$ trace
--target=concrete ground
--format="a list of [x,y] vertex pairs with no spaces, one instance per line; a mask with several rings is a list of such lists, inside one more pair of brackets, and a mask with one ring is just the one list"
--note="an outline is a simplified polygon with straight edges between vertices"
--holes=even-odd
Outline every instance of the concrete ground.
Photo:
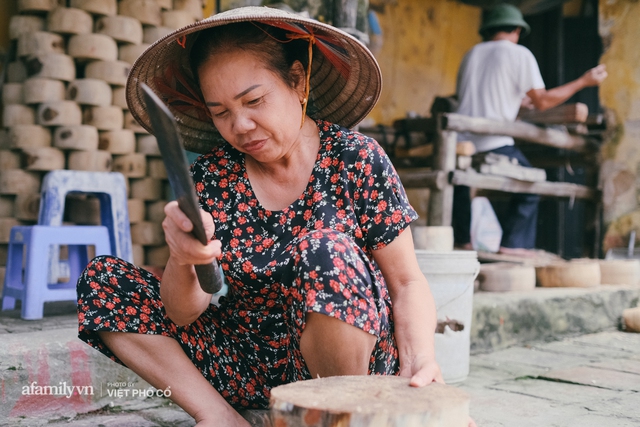
[[[466,381],[455,385],[471,394],[470,412],[480,427],[504,426],[537,427],[640,426],[640,335],[619,331],[618,325],[622,309],[637,305],[640,298],[640,287],[608,286],[595,289],[537,289],[531,292],[499,294],[479,293],[474,295],[474,313],[471,335],[470,373]],[[74,305],[69,303],[47,304],[44,320],[22,321],[17,310],[0,313],[0,426],[22,426],[61,425],[76,427],[93,426],[194,426],[193,420],[166,398],[157,397],[149,385],[127,370],[106,359],[76,339]],[[57,396],[44,395],[37,386],[58,386]],[[266,425],[256,420],[254,426]]]

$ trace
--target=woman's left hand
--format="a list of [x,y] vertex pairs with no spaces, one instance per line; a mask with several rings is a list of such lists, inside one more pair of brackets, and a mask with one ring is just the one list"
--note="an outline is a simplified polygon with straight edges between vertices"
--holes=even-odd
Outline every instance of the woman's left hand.
[[435,359],[430,359],[425,356],[412,358],[414,359],[402,362],[402,357],[401,362],[400,376],[411,378],[410,385],[414,387],[421,387],[429,384],[433,382],[444,384],[444,382],[440,368]]

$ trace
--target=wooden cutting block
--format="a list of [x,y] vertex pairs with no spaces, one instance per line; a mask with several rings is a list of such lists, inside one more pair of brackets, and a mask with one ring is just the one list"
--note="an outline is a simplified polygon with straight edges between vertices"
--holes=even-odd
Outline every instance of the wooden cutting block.
[[15,15],[10,18],[9,25],[9,36],[11,40],[17,40],[22,35],[44,30],[45,26],[45,19],[41,17],[32,15]]
[[164,236],[164,232],[161,224],[145,221],[136,224],[132,224],[130,229],[131,233],[132,243],[147,246],[155,246],[165,244]]
[[48,31],[54,32],[67,35],[80,34],[88,34],[93,32],[93,18],[89,13],[81,9],[73,8],[58,7],[49,13],[47,20],[47,25]]
[[147,170],[146,158],[143,153],[131,153],[129,154],[113,156],[112,170],[115,172],[119,172],[128,178],[141,178],[146,176],[146,168]]
[[631,308],[623,310],[622,319],[623,317],[623,322],[625,326],[625,330],[631,332],[640,332],[640,307],[634,307],[636,308]]
[[27,33],[22,35],[18,38],[17,51],[17,57],[23,57],[51,53],[65,54],[65,42],[63,36],[56,33],[44,31],[35,31],[37,32]]
[[166,216],[164,210],[165,207],[168,201],[164,200],[152,201],[154,202],[147,203],[146,208],[146,220],[153,222],[162,223],[162,222]]
[[189,11],[184,10],[180,10],[174,9],[174,10],[162,12],[162,26],[174,30],[192,24],[196,22],[196,20]]
[[151,45],[147,43],[141,43],[143,44],[133,45],[134,44],[123,45],[119,47],[118,59],[126,62],[132,65],[138,57]]
[[149,134],[147,135],[137,135],[137,145],[136,152],[142,153],[148,156],[161,156],[156,137]]
[[174,28],[169,27],[165,26],[161,26],[157,27],[145,27],[143,35],[143,43],[147,44],[151,44],[160,39],[164,37],[174,31]]
[[127,129],[121,129],[119,130],[100,132],[98,149],[115,154],[123,155],[124,154],[134,153],[136,141],[134,132]]
[[12,104],[3,106],[3,119],[2,123],[4,127],[11,127],[21,125],[26,125],[35,124],[35,113],[34,109],[26,105],[20,104]]
[[127,129],[133,130],[135,133],[148,134],[148,131],[140,125],[137,121],[129,111],[125,111],[124,114],[124,128]]
[[162,22],[161,13],[161,8],[155,0],[120,0],[118,8],[118,14],[120,15],[129,16],[138,19],[142,24],[154,26],[160,26]]
[[96,33],[103,34],[111,37],[118,42],[129,43],[136,45],[141,44],[143,40],[143,28],[141,22],[135,18],[127,16],[116,15],[114,16],[107,16],[99,18],[96,23]]
[[8,62],[6,73],[6,81],[9,83],[22,83],[28,78],[26,66],[24,62],[20,60],[16,61]]
[[535,267],[527,265],[503,262],[482,264],[480,268],[480,272],[478,276],[479,284],[479,288],[484,291],[494,292],[517,291],[524,291],[533,290],[536,285],[536,274]]
[[110,105],[106,106],[90,106],[84,108],[82,122],[87,125],[95,126],[100,131],[111,131],[121,129],[123,128],[123,124],[124,118],[122,109],[116,106]]
[[50,129],[39,125],[17,125],[9,129],[8,137],[9,139],[9,147],[13,149],[39,148],[44,147],[50,147],[52,144],[52,137]]
[[0,217],[4,218],[7,217],[13,217],[14,211],[15,200],[15,196],[0,196]]
[[109,16],[117,14],[117,0],[70,0],[69,7],[81,9],[91,14],[100,16],[104,15]]
[[24,104],[23,83],[5,83],[2,87],[2,105],[17,104]]
[[85,69],[85,78],[92,78],[101,79],[112,85],[119,86],[125,86],[130,67],[130,66],[127,62],[117,60],[119,61],[96,61],[88,64]]
[[640,278],[640,260],[636,259],[608,259],[604,260],[599,260],[601,275],[601,283],[604,285],[620,285],[624,284],[629,285],[637,285]]
[[18,169],[12,169],[8,170],[0,170],[0,194],[7,195],[15,195],[23,193],[39,193],[41,183],[39,174]]
[[191,17],[195,20],[203,20],[203,4],[201,0],[173,0],[173,6],[174,10],[185,11],[189,13]]
[[131,223],[137,223],[145,220],[146,209],[144,200],[138,199],[128,199],[127,202],[129,221]]
[[584,259],[575,259],[565,262],[558,262],[543,266],[536,267],[536,275],[539,286],[546,287],[592,287],[599,286],[601,282],[600,264],[598,260]]
[[40,200],[41,198],[40,193],[26,193],[22,194],[18,194],[15,199],[15,204],[14,217],[19,220],[26,221],[37,221],[39,212]]
[[134,244],[132,246],[132,251],[133,261],[134,265],[140,266],[144,265],[145,257],[145,253],[144,248],[142,245]]
[[116,41],[110,36],[103,34],[97,34],[93,33],[91,34],[75,35],[70,37],[67,50],[68,54],[77,60],[82,62],[92,60],[114,61],[118,59],[118,47]]
[[110,172],[111,170],[112,158],[111,153],[99,150],[94,151],[74,151],[69,154],[68,161],[68,169],[73,170],[79,170],[99,172]]
[[71,195],[67,197],[65,204],[65,220],[80,225],[97,225],[101,224],[100,205],[99,199],[95,197],[89,197],[85,195]]
[[37,113],[37,123],[44,126],[65,126],[78,125],[82,124],[82,111],[80,107],[76,102],[70,101],[55,101],[53,102],[46,102],[39,105]]
[[63,81],[44,78],[35,77],[25,80],[23,88],[24,100],[26,104],[37,104],[46,102],[59,101],[65,100],[65,85]]
[[156,1],[163,11],[164,10],[172,10],[173,8],[173,0],[156,0]]
[[68,82],[76,79],[76,70],[75,63],[72,57],[64,54],[54,53],[50,53],[30,56],[25,59],[25,64],[27,77],[38,77],[54,79]]
[[21,13],[32,13],[49,12],[58,7],[58,0],[17,0],[17,11]]
[[11,229],[15,226],[21,225],[23,223],[14,218],[0,218],[0,244],[5,244],[9,243]]
[[20,169],[20,156],[17,152],[5,149],[0,149],[0,170],[11,169]]
[[163,179],[168,179],[167,172],[162,158],[148,158],[147,161],[147,175],[152,178]]
[[112,91],[111,87],[105,81],[96,79],[78,79],[71,82],[67,88],[67,93],[66,98],[82,105],[97,106],[111,106]]
[[163,245],[161,246],[145,246],[145,264],[153,266],[166,266],[170,254],[168,245]]
[[126,102],[126,87],[113,87],[111,91],[111,104],[120,108],[124,110],[128,109],[128,106]]
[[75,125],[73,126],[63,126],[55,128],[53,139],[53,146],[65,150],[93,151],[98,149],[99,143],[99,135],[98,131],[94,126],[82,125]]
[[420,388],[410,386],[408,378],[393,376],[364,376],[336,376],[295,382],[272,388],[270,400],[270,415],[274,426],[283,427],[320,426],[363,427],[391,426],[424,427],[468,427],[470,396],[464,391],[452,386],[436,383]]
[[27,170],[34,171],[48,171],[61,169],[65,169],[65,155],[60,149],[53,147],[36,147],[32,148],[24,148],[22,151],[22,167]]
[[162,199],[163,191],[163,184],[162,180],[151,178],[143,178],[139,179],[130,179],[130,198],[141,199],[147,201],[154,201]]

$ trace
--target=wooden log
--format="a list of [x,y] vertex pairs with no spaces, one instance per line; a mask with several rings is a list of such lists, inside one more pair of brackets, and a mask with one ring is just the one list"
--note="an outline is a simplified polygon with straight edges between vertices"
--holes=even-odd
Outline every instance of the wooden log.
[[131,224],[141,222],[145,220],[146,208],[144,200],[138,199],[128,199],[127,204],[129,220]]
[[[170,11],[162,11],[162,27],[154,27],[157,28],[167,28],[171,30],[175,30],[188,25],[192,24],[196,22],[196,20],[189,11],[183,10],[179,10],[175,9]],[[152,26],[147,28],[153,28]]]
[[15,196],[10,196],[2,195],[0,198],[0,218],[13,217],[15,200]]
[[45,31],[38,31],[36,32],[23,34],[19,37],[17,47],[17,57],[24,57],[32,55],[36,55],[52,53],[65,54],[65,42],[63,36],[56,33]]
[[[82,116],[82,123],[86,125],[94,126],[100,131],[111,131],[118,130],[123,128],[124,120],[123,110],[119,107],[111,105],[105,106],[90,106],[84,108]],[[109,100],[111,97],[111,91],[109,91]]]
[[631,308],[623,310],[622,319],[623,317],[623,322],[625,326],[625,330],[631,332],[640,332],[640,306],[635,308]]
[[150,44],[169,34],[174,31],[174,28],[163,26],[157,27],[149,26],[144,28],[143,34],[143,38],[142,40],[143,44]]
[[516,291],[524,291],[533,290],[536,285],[536,273],[535,268],[531,265],[524,265],[505,262],[490,263],[481,264],[480,272],[478,276],[479,285],[479,289],[483,291],[497,292]]
[[578,103],[563,104],[547,110],[543,111],[535,109],[520,109],[518,116],[519,119],[526,122],[542,124],[554,124],[577,123],[585,123],[589,114],[589,110],[586,104],[578,102]]
[[10,128],[8,134],[8,143],[10,148],[15,149],[20,149],[44,147],[50,147],[52,144],[52,139],[51,130],[46,127],[38,125],[17,125]]
[[135,134],[132,130],[126,129],[121,129],[117,130],[100,132],[99,143],[99,149],[102,150],[107,151],[113,154],[117,154],[121,155],[135,152],[136,140]]
[[146,134],[150,133],[144,128],[138,122],[133,116],[130,111],[125,111],[124,116],[124,128],[133,130],[137,134]]
[[23,193],[16,195],[15,199],[14,216],[16,219],[26,221],[37,221],[39,212],[40,200],[41,198],[40,193]]
[[0,244],[5,244],[9,243],[10,237],[11,228],[18,225],[23,223],[14,218],[0,218]]
[[11,40],[16,40],[22,35],[45,30],[45,19],[41,17],[33,15],[15,15],[10,18],[9,25],[9,36]]
[[100,207],[100,200],[96,197],[89,197],[85,195],[69,195],[66,200],[65,205],[65,220],[80,225],[99,225],[101,222]]
[[543,196],[562,197],[594,200],[598,200],[600,196],[600,192],[596,189],[576,184],[559,182],[528,182],[516,180],[510,178],[492,175],[483,175],[478,173],[471,169],[471,170],[462,171],[458,170],[454,171],[450,179],[452,184],[457,185],[462,185],[480,189],[495,190],[511,193],[518,193],[537,194]]
[[203,20],[203,11],[202,4],[201,0],[173,0],[173,10],[180,10],[188,12],[194,20]]
[[597,144],[593,141],[587,138],[570,134],[554,129],[541,128],[532,124],[519,121],[517,122],[505,122],[492,120],[483,118],[471,117],[453,113],[448,113],[443,115],[443,128],[449,130],[460,132],[468,132],[486,135],[501,135],[510,136],[522,140],[532,142],[557,148],[571,150],[581,152],[597,148]]
[[467,393],[454,387],[437,383],[422,388],[410,387],[408,378],[392,376],[336,376],[295,382],[273,388],[270,397],[271,419],[274,426],[283,427],[324,426],[358,427],[379,426],[467,427],[469,414],[469,397]]
[[601,282],[604,285],[637,285],[640,279],[640,260],[636,259],[607,259],[603,260],[600,260]]
[[69,154],[68,161],[68,169],[73,170],[79,170],[99,172],[110,172],[112,163],[112,155],[108,152],[100,150],[94,151],[74,151]]
[[48,78],[56,80],[60,80],[68,82],[76,78],[76,69],[74,59],[69,55],[58,53],[49,53],[30,56],[24,61],[26,70],[27,77],[35,77]]
[[86,151],[94,151],[98,149],[99,135],[98,131],[95,127],[86,125],[77,125],[73,126],[63,126],[55,128],[53,139],[53,145],[58,148],[62,149]]
[[90,34],[93,30],[93,18],[89,13],[81,9],[61,7],[57,7],[47,15],[47,27],[49,31],[66,35],[83,34]]
[[63,81],[46,78],[32,77],[24,81],[23,88],[24,100],[26,104],[37,104],[47,102],[55,102],[65,100],[65,86]]
[[20,155],[15,152],[10,150],[2,149],[0,152],[0,170],[13,169],[20,169]]
[[58,7],[58,0],[17,0],[17,8],[18,12],[25,13],[36,13],[49,12]]
[[7,170],[0,170],[0,194],[7,195],[15,195],[23,193],[39,193],[41,183],[39,174],[18,169],[11,169]]
[[132,244],[132,249],[133,261],[134,265],[140,266],[144,265],[145,258],[145,254],[144,247],[141,245],[136,244]]
[[22,61],[12,61],[7,65],[6,76],[6,82],[11,83],[22,83],[28,78],[26,64]]
[[164,236],[164,232],[161,224],[147,221],[144,221],[131,225],[131,235],[133,244],[139,244],[145,246],[157,246],[165,243]]
[[546,181],[546,171],[542,169],[510,164],[481,164],[479,167],[479,172],[483,174],[487,174],[508,177],[522,181],[533,182],[542,182]]
[[159,246],[149,246],[145,247],[145,265],[158,266],[165,267],[170,255],[169,251],[169,247],[166,245]]
[[86,11],[94,15],[101,16],[103,15],[108,16],[117,14],[117,0],[70,0],[69,6],[75,8],[81,9]]
[[146,220],[148,221],[160,223],[163,221],[166,216],[164,210],[165,205],[167,204],[167,200],[160,200],[154,201],[146,204]]
[[123,45],[119,47],[118,58],[120,60],[128,63],[133,64],[138,57],[151,45],[147,43],[143,43],[137,45],[129,44]]
[[150,178],[142,178],[138,179],[130,179],[130,189],[131,198],[140,199],[147,201],[155,201],[163,198],[163,181],[158,179]]
[[447,184],[447,174],[443,171],[438,170],[434,171],[426,168],[417,168],[413,169],[398,169],[397,171],[404,188],[422,188],[426,187],[428,188],[443,189]]
[[104,34],[93,33],[91,34],[75,35],[69,38],[67,53],[78,61],[84,62],[92,60],[114,61],[118,59],[118,47],[116,41],[111,37]]
[[124,110],[129,108],[126,102],[126,89],[123,87],[113,87],[111,94],[111,104],[119,107]]
[[65,167],[65,155],[60,149],[53,147],[34,147],[30,148],[25,148],[22,150],[21,161],[22,166],[25,170],[36,171],[48,171],[66,168]]
[[147,176],[152,178],[163,179],[168,179],[167,171],[165,167],[164,162],[161,158],[149,158],[147,161]]
[[17,104],[24,104],[23,83],[5,83],[2,87],[2,105]]
[[131,154],[120,155],[116,155],[113,157],[112,170],[115,172],[119,172],[128,178],[141,178],[146,176],[147,166],[146,157],[140,153],[129,153]]
[[56,101],[54,102],[48,102],[40,104],[37,111],[37,123],[43,126],[70,126],[82,124],[82,119],[83,115],[80,106],[76,103],[72,101]]
[[136,152],[142,153],[148,156],[155,156],[157,157],[161,155],[158,145],[157,140],[153,135],[148,134],[146,135],[137,135],[136,140],[137,138]]
[[574,259],[567,262],[562,262],[552,263],[548,265],[536,267],[536,276],[539,286],[544,287],[592,287],[599,286],[601,282],[600,266],[598,260],[586,259]]
[[76,102],[81,105],[98,106],[110,106],[112,98],[112,89],[106,82],[96,79],[77,79],[69,83],[67,90],[67,99]]
[[96,33],[106,35],[111,37],[118,42],[126,43],[130,43],[137,46],[143,42],[143,27],[139,20],[132,17],[115,15],[116,16],[107,16],[99,18],[96,23]]
[[116,86],[125,86],[127,78],[129,72],[130,64],[120,60],[116,61],[95,61],[88,64],[85,69],[85,78],[94,78],[106,81],[108,84]]
[[145,25],[156,26],[162,26],[161,8],[155,0],[122,0],[119,2],[118,11],[119,15],[127,16],[135,18]]
[[18,104],[11,104],[9,105],[5,105],[2,110],[2,123],[3,127],[11,127],[21,125],[34,125],[36,120],[35,117],[36,115],[34,109],[26,105]]

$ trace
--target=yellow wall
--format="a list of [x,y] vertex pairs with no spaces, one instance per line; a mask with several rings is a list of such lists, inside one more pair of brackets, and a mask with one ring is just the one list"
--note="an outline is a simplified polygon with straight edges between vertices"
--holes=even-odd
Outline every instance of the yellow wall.
[[449,95],[455,93],[455,83],[458,66],[467,50],[480,41],[480,37],[477,33],[480,19],[480,9],[452,1],[437,0],[398,0],[395,5],[387,5],[384,13],[378,14],[383,33],[383,44],[376,56],[382,69],[383,79],[382,97],[370,116],[378,123],[391,124],[393,120],[404,117],[409,110],[424,116],[428,115],[431,104],[436,95]]
[[600,32],[606,49],[601,62],[607,65],[609,75],[600,88],[601,103],[608,109],[611,132],[602,151],[601,183],[603,187],[604,219],[608,226],[603,249],[614,246],[625,246],[631,229],[635,229],[640,239],[640,211],[638,207],[640,198],[640,93],[640,51],[637,46],[640,39],[640,3],[623,0],[610,0],[606,2],[600,2]]

